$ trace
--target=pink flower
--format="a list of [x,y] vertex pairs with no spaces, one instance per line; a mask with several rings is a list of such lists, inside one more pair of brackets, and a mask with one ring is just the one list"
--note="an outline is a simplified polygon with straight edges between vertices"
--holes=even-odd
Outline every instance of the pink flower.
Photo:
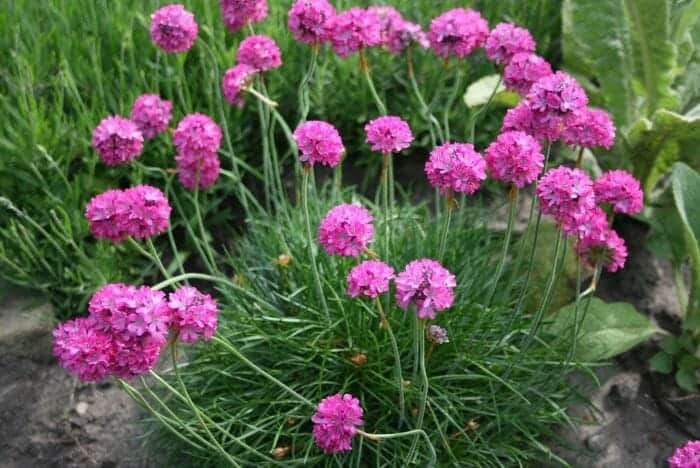
[[492,61],[499,65],[508,64],[514,55],[520,53],[533,53],[535,50],[535,42],[528,30],[517,26],[511,23],[499,23],[489,34],[485,44],[485,49],[487,57]]
[[127,201],[129,208],[122,222],[122,228],[125,235],[129,235],[139,239],[152,237],[166,231],[169,225],[169,217],[171,212],[171,208],[165,195],[160,189],[146,185],[139,185],[123,191],[123,196]]
[[542,170],[544,159],[539,142],[531,136],[523,132],[517,131],[501,133],[485,152],[485,159],[493,178],[507,183],[511,183],[521,189],[536,180]]
[[439,188],[442,195],[450,189],[462,193],[473,194],[479,189],[481,181],[486,179],[486,162],[474,149],[473,145],[460,143],[446,143],[434,149],[425,165],[425,171],[429,181],[434,187]]
[[576,118],[572,120],[562,133],[563,140],[570,146],[581,146],[590,148],[598,146],[610,149],[614,143],[616,129],[609,114],[603,110],[593,109],[586,109],[576,114]]
[[307,165],[313,165],[317,163],[324,164],[331,167],[335,167],[340,161],[345,151],[341,137],[336,128],[327,122],[319,121],[307,121],[299,126],[295,131],[293,135],[295,141],[300,151],[300,160]]
[[338,453],[352,450],[352,440],[357,431],[356,427],[365,424],[362,418],[363,412],[358,399],[349,394],[337,394],[324,398],[317,406],[317,410],[311,419],[313,423],[313,435],[318,446],[323,449],[325,453]]
[[432,20],[428,37],[432,48],[440,57],[447,58],[452,54],[460,58],[464,57],[483,45],[489,34],[488,24],[477,11],[471,9],[455,8],[444,13]]
[[438,262],[430,259],[422,259],[410,262],[402,272],[398,274],[395,280],[396,288],[396,300],[399,307],[405,310],[412,304],[416,306],[418,319],[435,319],[437,313],[450,307],[453,303],[456,284],[456,278]]
[[106,165],[111,166],[115,166],[132,160],[139,156],[143,147],[143,136],[136,124],[130,120],[117,116],[111,116],[102,120],[94,130],[92,136],[92,146]]
[[376,260],[369,260],[361,263],[353,268],[349,273],[347,277],[348,287],[347,294],[354,298],[360,295],[372,298],[376,298],[380,294],[387,292],[390,286],[390,280],[394,278],[395,270],[383,262]]
[[115,349],[111,335],[96,328],[91,318],[80,318],[60,324],[53,332],[53,353],[57,358],[60,366],[68,370],[84,382],[99,382],[109,375],[114,364]]
[[561,166],[550,170],[540,179],[537,189],[537,194],[540,204],[540,208],[543,214],[551,215],[561,224],[575,225],[585,220],[594,208],[595,200],[592,181],[582,170]]
[[257,71],[262,72],[282,66],[281,53],[275,41],[269,37],[262,35],[254,35],[248,37],[241,42],[238,48],[237,57],[237,63],[248,65]]
[[533,112],[529,109],[527,101],[521,101],[517,106],[507,111],[501,129],[502,133],[513,131],[521,131],[534,137],[539,140],[547,139],[551,136],[554,140],[557,135],[550,135],[550,130],[533,116]]
[[562,224],[562,229],[567,235],[579,238],[597,239],[598,241],[603,242],[610,228],[610,224],[604,211],[599,206],[594,206],[592,209],[576,216],[567,217]]
[[212,299],[210,295],[202,293],[195,288],[184,285],[169,295],[169,306],[172,312],[173,318],[173,326],[179,330],[179,338],[186,343],[194,343],[201,337],[208,341],[211,338],[217,327],[217,317],[218,307],[216,302]]
[[409,147],[414,139],[410,128],[407,122],[396,116],[383,116],[371,121],[365,126],[366,138],[366,142],[371,144],[371,150],[383,153],[388,153],[399,152]]
[[119,190],[108,190],[92,198],[86,208],[85,216],[89,223],[89,228],[93,235],[98,239],[108,239],[114,242],[121,242],[125,236],[124,224],[130,210],[130,200],[123,196],[123,191]]
[[373,219],[369,211],[361,206],[353,204],[340,204],[330,210],[321,223],[319,229],[319,241],[330,256],[334,254],[344,256],[358,257],[372,239],[374,228],[372,223]]
[[289,11],[288,27],[293,34],[296,40],[309,44],[317,44],[325,40],[329,32],[328,24],[330,19],[335,16],[336,12],[335,8],[326,0],[296,0]]
[[216,152],[189,152],[184,154],[180,154],[176,156],[177,170],[178,178],[184,187],[190,190],[202,189],[206,189],[214,185],[220,173],[220,161]]
[[239,64],[226,71],[222,81],[222,87],[224,96],[227,102],[240,108],[243,108],[244,98],[242,91],[251,84],[253,77],[256,73],[256,70],[251,66],[244,64]]
[[134,103],[131,113],[130,120],[134,122],[142,134],[144,138],[150,139],[163,132],[168,128],[169,123],[172,118],[172,102],[162,99],[158,95],[152,94],[145,94],[138,97]]
[[430,325],[427,329],[427,337],[430,342],[438,345],[442,344],[449,343],[449,339],[448,332],[445,328],[435,325]]
[[403,19],[400,13],[392,6],[371,6],[366,10],[371,14],[376,15],[379,20],[380,28],[380,45],[388,45],[389,40],[389,36],[395,24],[400,23]]
[[516,53],[510,60],[504,68],[503,77],[504,83],[507,89],[514,91],[522,96],[526,96],[529,92],[533,84],[542,78],[552,74],[552,69],[550,64],[543,58],[533,53]]
[[221,12],[225,25],[230,31],[235,33],[249,23],[256,23],[265,19],[268,14],[268,6],[266,0],[220,0],[220,6]]
[[624,267],[628,253],[626,245],[623,239],[612,229],[609,229],[600,235],[586,236],[581,237],[576,243],[575,248],[582,261],[588,263],[592,266],[599,264],[603,265],[609,272],[615,272]]
[[180,121],[173,135],[173,141],[180,155],[184,155],[191,152],[198,153],[213,153],[217,152],[220,146],[222,136],[222,132],[219,126],[209,117],[203,114],[195,113],[186,116]]
[[570,76],[563,72],[559,71],[551,75],[542,78],[533,84],[527,96],[528,106],[539,125],[547,129],[545,137],[551,140],[558,139],[563,129],[572,124],[580,113],[584,111],[588,103],[588,99],[585,93],[578,83]]
[[685,446],[677,448],[673,454],[668,460],[669,468],[700,468],[700,441],[689,441]]
[[193,14],[186,10],[182,4],[172,4],[159,9],[151,15],[150,33],[153,41],[162,49],[167,52],[174,53],[179,53],[188,51],[194,43],[198,34],[198,27]]
[[388,50],[396,55],[400,55],[405,50],[415,44],[423,48],[429,47],[428,37],[423,31],[420,25],[407,21],[402,20],[394,23],[388,35]]
[[595,194],[596,203],[600,204],[607,203],[611,204],[615,212],[633,215],[639,213],[643,208],[643,193],[639,181],[626,171],[620,170],[613,170],[604,173],[597,178],[593,186]]
[[328,38],[336,54],[342,57],[346,57],[354,53],[359,52],[360,49],[375,46],[381,44],[381,31],[380,20],[375,13],[372,13],[365,9],[353,7],[330,18],[327,25],[329,32]]

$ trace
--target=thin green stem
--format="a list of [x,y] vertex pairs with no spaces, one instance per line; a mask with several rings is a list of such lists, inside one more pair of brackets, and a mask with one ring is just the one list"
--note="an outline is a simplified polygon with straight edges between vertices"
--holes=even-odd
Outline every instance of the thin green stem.
[[[427,401],[429,387],[429,383],[425,363],[425,330],[426,324],[425,320],[420,320],[419,326],[415,328],[417,329],[414,338],[418,343],[418,356],[417,354],[418,363],[422,380],[422,389],[421,398],[419,402],[417,420],[415,429],[422,430],[424,419]],[[418,441],[418,437],[417,436],[410,448],[407,458],[409,462],[413,459],[413,455],[416,449]]]
[[451,110],[456,100],[461,87],[463,74],[460,66],[455,67],[455,79],[452,90],[444,107],[443,121],[443,125],[445,141],[450,142],[451,138],[450,122],[449,122]]
[[485,308],[488,308],[492,302],[496,293],[498,284],[501,278],[508,255],[512,234],[515,219],[517,215],[518,203],[518,198],[519,192],[517,186],[513,185],[509,193],[509,212],[507,225],[503,247],[501,257],[494,278],[491,290],[486,301]]
[[470,142],[474,143],[475,137],[475,131],[476,127],[479,122],[482,115],[485,114],[488,109],[502,82],[502,75],[499,74],[499,78],[496,85],[493,89],[486,103],[477,110],[470,119]]
[[171,276],[163,264],[158,253],[154,244],[150,237],[146,239],[146,243],[152,255],[153,260],[155,261],[159,269],[163,275],[165,279],[169,278]]
[[195,211],[195,215],[203,242],[200,243],[204,246],[204,251],[206,255],[205,263],[207,263],[210,269],[210,273],[214,274],[218,272],[216,265],[215,257],[208,239],[208,235],[204,224],[199,202],[199,175],[198,173],[196,186],[193,197],[193,202]]
[[367,63],[363,48],[359,52],[360,56],[360,67],[365,77],[368,87],[377,107],[378,110],[381,115],[387,115],[387,110],[386,106],[381,99],[378,94],[371,75],[368,63]]
[[390,262],[390,235],[391,237],[390,226],[391,212],[389,191],[391,190],[389,178],[389,167],[391,164],[391,153],[384,153],[381,174],[382,202],[382,208],[384,217],[383,221],[384,233],[384,262]]
[[551,300],[551,296],[559,276],[560,267],[561,265],[560,258],[562,247],[562,240],[566,242],[562,229],[558,229],[556,237],[555,244],[553,251],[553,258],[550,276],[545,289],[540,305],[536,313],[529,335],[528,343],[530,343],[538,331],[545,313]]
[[432,113],[417,83],[413,67],[412,56],[412,50],[410,47],[407,52],[408,74],[410,83],[414,94],[418,100],[423,118],[427,121],[431,139],[431,147],[435,147],[437,143],[436,134],[441,143],[445,142],[443,131],[437,118]]
[[141,254],[145,257],[152,261],[159,269],[161,273],[168,279],[168,275],[167,271],[162,264],[156,252],[154,246],[152,252],[150,252],[145,249],[132,237],[128,237],[128,242]]
[[438,259],[441,263],[443,261],[450,229],[453,212],[454,199],[454,195],[451,189],[449,189],[447,197],[446,210],[446,214],[439,246]]
[[390,339],[395,361],[395,375],[397,382],[399,393],[399,410],[400,414],[399,425],[399,429],[406,418],[405,413],[405,394],[403,382],[403,377],[399,350],[396,339],[390,324],[384,313],[380,298],[378,296],[375,301],[380,316],[382,327],[386,329]]
[[330,320],[330,315],[326,299],[323,290],[315,254],[314,245],[314,238],[312,234],[308,195],[309,187],[309,179],[310,173],[314,170],[311,166],[303,169],[302,192],[301,190],[302,203],[305,221],[306,233],[306,238],[315,285],[317,294],[322,304],[323,310],[327,319]]
[[[416,435],[424,438],[430,450],[430,459],[427,466],[431,467],[435,466],[437,457],[435,449],[430,439],[425,431],[421,429],[415,429],[399,433],[387,434],[368,433],[358,428],[357,433],[362,436],[377,442],[381,440],[405,437]],[[410,459],[408,456],[405,460],[409,463],[411,463]]]
[[310,83],[315,74],[316,66],[320,48],[318,44],[313,44],[311,58],[307,71],[300,84],[298,93],[299,97],[299,105],[300,113],[299,124],[306,122],[311,106],[309,89],[310,87]]

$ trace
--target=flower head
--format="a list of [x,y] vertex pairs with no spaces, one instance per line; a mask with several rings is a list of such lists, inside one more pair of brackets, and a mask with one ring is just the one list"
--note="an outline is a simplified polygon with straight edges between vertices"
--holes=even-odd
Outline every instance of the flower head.
[[535,49],[535,42],[528,30],[517,26],[511,23],[499,23],[489,34],[485,44],[485,48],[486,54],[489,59],[497,64],[508,64],[513,56],[518,53],[532,53]]
[[319,121],[307,121],[299,126],[295,131],[293,135],[295,141],[300,151],[300,160],[307,165],[313,165],[317,163],[324,164],[334,168],[339,163],[345,150],[341,137],[336,128],[327,122]]
[[455,8],[444,13],[432,20],[428,36],[432,49],[440,56],[446,58],[452,55],[462,58],[471,53],[484,44],[489,34],[488,24],[477,11],[471,9]]
[[427,329],[427,337],[430,342],[438,345],[442,344],[449,343],[449,337],[448,332],[445,328],[435,325],[430,325]]
[[513,131],[520,131],[530,135],[539,140],[546,139],[546,128],[541,125],[534,117],[526,101],[522,101],[515,107],[510,109],[506,112],[501,129],[502,133]]
[[365,424],[362,418],[363,412],[358,399],[349,394],[337,394],[324,398],[317,406],[317,410],[311,419],[313,423],[313,435],[318,446],[323,449],[325,453],[337,453],[352,450],[352,440],[357,431],[356,427]]
[[403,20],[394,22],[393,26],[389,32],[387,48],[391,52],[399,56],[405,50],[415,44],[423,48],[427,48],[430,44],[427,36],[420,25],[408,21]]
[[92,136],[92,145],[104,163],[110,166],[115,166],[132,160],[139,156],[143,147],[143,136],[137,125],[133,121],[117,116],[111,116],[102,120],[94,130]]
[[579,84],[570,76],[563,72],[559,71],[551,75],[545,76],[533,84],[527,96],[527,102],[534,118],[539,124],[547,129],[546,138],[552,140],[558,138],[563,130],[574,122],[580,113],[584,111],[588,103],[588,98]]
[[576,225],[587,218],[595,206],[595,200],[592,181],[582,170],[561,166],[550,170],[540,179],[536,194],[539,198],[542,214],[551,215],[561,224],[572,224]]
[[383,153],[390,153],[399,152],[409,147],[413,140],[413,136],[410,128],[407,122],[396,116],[383,116],[371,121],[365,126],[366,138],[366,142],[371,144],[371,150]]
[[288,27],[293,34],[296,40],[309,44],[319,43],[325,40],[329,33],[328,23],[331,18],[335,16],[336,12],[335,8],[326,0],[296,0],[289,11]]
[[700,441],[690,441],[682,447],[677,448],[668,460],[669,468],[700,468]]
[[593,235],[586,235],[580,238],[576,243],[575,248],[582,260],[592,266],[598,264],[602,265],[610,272],[615,272],[624,267],[628,253],[626,245],[623,239],[612,229],[608,229],[601,234]]
[[643,207],[643,193],[639,181],[626,171],[620,170],[613,170],[604,173],[595,180],[593,187],[595,194],[596,203],[600,204],[607,203],[611,204],[615,212],[633,215],[639,213]]
[[125,218],[122,222],[122,228],[125,235],[129,235],[139,239],[148,238],[164,232],[168,229],[171,210],[168,200],[164,194],[160,189],[146,185],[140,185],[125,190],[122,195],[128,204],[129,208],[125,214]]
[[149,139],[153,138],[167,129],[169,123],[172,118],[172,102],[162,99],[158,95],[150,94],[145,94],[138,97],[134,103],[131,113],[130,120],[135,123],[145,139]]
[[179,53],[188,51],[192,46],[198,35],[198,26],[192,13],[186,10],[182,4],[170,4],[159,9],[151,15],[150,33],[153,41],[162,49],[167,52],[174,53]]
[[533,84],[542,78],[552,74],[552,67],[545,59],[533,53],[523,53],[514,54],[504,69],[503,76],[504,83],[507,89],[514,91],[522,96],[526,96],[529,92]]
[[388,45],[389,40],[389,36],[395,24],[400,23],[403,19],[400,13],[392,6],[370,6],[367,10],[369,14],[374,14],[379,19],[380,31],[380,45]]
[[485,159],[493,178],[509,183],[521,188],[535,181],[542,170],[544,159],[539,142],[531,136],[523,132],[517,131],[501,133],[485,152]]
[[483,158],[474,149],[473,145],[460,143],[446,143],[434,149],[425,165],[425,171],[430,183],[444,194],[450,189],[462,193],[473,194],[479,189],[481,181],[486,179],[486,164]]
[[417,307],[417,314],[420,319],[430,318],[435,319],[437,313],[451,306],[454,299],[454,289],[456,285],[456,278],[438,262],[430,259],[423,259],[410,262],[402,272],[398,274],[395,280],[396,288],[396,298],[398,306],[404,310],[408,308],[411,303]]
[[341,57],[346,57],[361,50],[359,49],[375,46],[381,44],[381,29],[380,20],[376,14],[365,9],[357,7],[353,7],[330,18],[327,26],[329,31],[328,37],[335,53]]
[[186,343],[194,343],[201,337],[208,341],[211,338],[217,327],[217,314],[218,310],[217,303],[212,299],[210,295],[202,293],[194,287],[184,286],[170,294],[168,304],[172,312],[173,326],[177,328],[179,332],[179,338]]
[[354,204],[340,204],[330,210],[321,223],[319,229],[319,240],[327,253],[331,255],[335,255],[358,257],[371,240],[374,232],[373,219],[369,211],[361,206]]
[[261,35],[254,35],[246,38],[239,45],[236,59],[237,63],[248,65],[257,71],[262,72],[282,66],[281,52],[274,40],[267,36]]
[[268,6],[266,0],[220,0],[220,7],[222,16],[226,27],[232,32],[236,32],[248,24],[260,22],[266,18],[268,14]]
[[390,281],[394,278],[395,270],[380,260],[369,260],[361,263],[353,268],[347,276],[348,286],[347,294],[354,298],[360,295],[372,298],[376,298],[380,294],[389,291]]
[[563,140],[570,146],[581,146],[590,148],[598,146],[610,149],[614,143],[616,130],[613,122],[609,114],[603,110],[595,109],[585,109],[576,114],[576,118],[571,121],[564,129],[562,133]]
[[220,146],[222,136],[222,132],[219,126],[209,117],[203,114],[195,113],[186,116],[180,121],[173,135],[173,141],[179,155],[184,155],[191,152],[198,153],[213,153],[217,152]]
[[63,323],[53,331],[53,353],[57,358],[60,366],[68,370],[84,382],[94,382],[102,380],[111,373],[115,358],[115,347],[110,334],[94,327],[94,321],[89,318],[79,318]]
[[176,161],[178,178],[184,187],[190,190],[202,189],[206,189],[214,185],[220,174],[220,160],[216,152],[190,152],[177,155],[175,159]]
[[605,212],[599,206],[593,206],[593,208],[582,214],[574,216],[568,216],[562,223],[561,228],[567,235],[579,238],[588,238],[589,241],[595,239],[600,242],[603,242],[607,234],[610,229],[610,225]]
[[124,225],[130,210],[130,200],[123,196],[123,190],[107,190],[91,199],[86,208],[85,216],[89,223],[89,228],[93,235],[98,239],[107,239],[117,243],[122,241],[126,235]]
[[250,85],[254,76],[258,72],[252,67],[245,64],[239,64],[227,70],[222,80],[222,87],[224,96],[227,102],[240,108],[243,108],[244,98],[242,92],[246,87]]

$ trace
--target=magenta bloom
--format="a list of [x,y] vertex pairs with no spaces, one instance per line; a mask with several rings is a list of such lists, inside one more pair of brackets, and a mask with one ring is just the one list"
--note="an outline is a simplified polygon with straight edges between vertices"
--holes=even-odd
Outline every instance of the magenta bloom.
[[517,106],[507,111],[501,129],[502,133],[513,131],[520,131],[530,135],[539,140],[545,139],[548,133],[546,128],[540,121],[536,120],[526,101],[521,101]]
[[575,122],[577,115],[585,110],[588,103],[588,99],[585,93],[578,83],[570,76],[563,72],[559,71],[551,75],[542,78],[533,84],[527,96],[527,102],[535,120],[541,125],[547,129],[546,139],[554,140],[559,137],[563,129]]
[[143,136],[137,125],[133,121],[117,116],[111,116],[102,120],[93,132],[92,145],[105,164],[109,166],[115,166],[132,160],[139,156],[143,147]]
[[328,38],[336,54],[342,57],[346,57],[352,54],[360,51],[360,49],[375,46],[381,44],[381,29],[380,20],[376,13],[372,13],[365,9],[357,7],[353,7],[348,10],[340,13],[330,18],[327,25],[329,32]]
[[237,57],[237,63],[248,65],[257,71],[262,72],[282,66],[281,53],[275,41],[269,37],[262,35],[254,35],[248,37],[241,42],[238,48]]
[[119,190],[108,190],[91,199],[86,208],[85,216],[89,223],[89,228],[93,235],[98,239],[107,239],[117,243],[122,241],[126,235],[124,225],[130,211],[130,200],[123,195],[123,191]]
[[203,294],[194,287],[184,286],[169,295],[169,300],[168,304],[172,312],[173,326],[179,330],[179,338],[186,343],[194,343],[201,337],[208,341],[211,338],[217,327],[217,318],[218,308],[217,303],[213,300],[209,294]]
[[483,19],[479,12],[471,9],[455,8],[444,13],[432,20],[428,37],[432,48],[440,57],[447,58],[452,55],[462,58],[471,53],[484,44],[489,34],[489,29],[487,21]]
[[598,264],[602,265],[610,272],[615,272],[624,267],[628,253],[626,245],[623,239],[611,228],[601,234],[582,236],[576,243],[575,248],[582,261],[587,263],[592,266]]
[[221,12],[225,25],[230,31],[235,33],[249,23],[256,23],[265,19],[268,14],[268,6],[266,0],[220,0],[220,6]]
[[380,44],[385,46],[388,45],[390,33],[394,27],[394,25],[399,23],[404,20],[401,15],[394,7],[388,6],[371,6],[366,10],[371,14],[376,15],[379,20],[380,28]]
[[604,173],[595,180],[593,187],[595,194],[596,203],[600,204],[607,203],[611,204],[615,212],[633,215],[639,213],[643,208],[643,193],[639,181],[626,171],[620,170],[613,170]]
[[437,313],[451,306],[454,299],[454,289],[456,285],[456,278],[438,262],[430,259],[422,259],[410,262],[402,272],[398,274],[395,280],[396,288],[396,300],[399,307],[405,310],[412,304],[416,306],[418,318],[423,319],[435,319]]
[[376,298],[380,294],[387,292],[390,286],[390,282],[394,277],[395,270],[383,262],[376,260],[369,260],[361,263],[353,268],[349,273],[347,277],[348,287],[347,294],[354,298],[360,295],[372,298]]
[[130,120],[134,122],[142,134],[144,138],[149,139],[153,138],[167,129],[169,123],[172,118],[172,102],[162,99],[158,95],[150,94],[145,94],[138,97],[134,103],[131,113]]
[[405,50],[415,44],[423,48],[429,47],[428,37],[419,25],[408,21],[403,20],[394,22],[393,26],[389,32],[387,48],[392,53],[399,55]]
[[550,170],[540,179],[537,189],[537,194],[540,204],[540,208],[543,214],[552,215],[559,223],[576,225],[585,220],[595,207],[595,200],[592,181],[582,170],[561,166]]
[[352,450],[352,440],[357,431],[356,427],[365,424],[362,418],[363,412],[359,400],[350,394],[337,394],[324,398],[317,406],[317,410],[311,419],[313,423],[313,435],[318,446],[323,449],[325,453],[338,453]]
[[438,345],[442,344],[449,343],[449,337],[448,332],[445,328],[435,325],[430,325],[427,329],[427,337],[430,342]]
[[313,165],[317,163],[324,164],[331,167],[337,166],[343,156],[345,149],[340,135],[336,128],[327,122],[319,121],[307,121],[299,126],[295,131],[293,135],[295,141],[300,151],[300,160],[307,165]]
[[605,111],[597,109],[585,109],[577,114],[575,119],[563,130],[562,137],[566,144],[573,146],[581,146],[590,148],[598,146],[610,149],[614,144],[616,129],[610,115]]
[[677,448],[673,454],[668,460],[669,468],[700,468],[700,441],[689,441],[685,446]]
[[53,353],[57,358],[60,366],[68,370],[84,382],[96,382],[101,381],[110,374],[114,364],[115,356],[115,349],[111,335],[96,328],[91,318],[80,318],[60,324],[53,332]]
[[366,142],[370,144],[373,151],[384,153],[390,153],[399,152],[409,147],[414,139],[410,128],[407,122],[396,116],[383,116],[371,121],[365,126],[366,138]]
[[321,223],[319,229],[319,241],[330,256],[334,254],[344,256],[358,257],[366,248],[367,244],[372,240],[374,229],[372,222],[373,218],[368,210],[359,205],[353,204],[340,204],[330,210]]
[[492,61],[499,65],[508,64],[514,55],[520,53],[533,53],[535,50],[535,42],[528,30],[517,26],[511,23],[499,23],[489,34],[485,44],[485,49],[487,57]]
[[526,96],[529,92],[533,84],[542,78],[552,74],[552,69],[550,64],[543,58],[533,53],[516,53],[510,60],[504,68],[503,77],[504,83],[507,89],[514,91],[522,96]]
[[177,170],[178,178],[184,187],[190,190],[202,189],[206,189],[212,186],[216,181],[220,173],[220,161],[216,152],[190,152],[183,154],[176,155]]
[[182,4],[170,4],[159,9],[151,15],[150,33],[153,41],[162,49],[167,52],[174,53],[179,53],[188,51],[194,43],[198,34],[198,26],[192,13],[186,10]]
[[326,0],[296,0],[289,11],[288,27],[293,34],[296,40],[309,44],[317,44],[325,40],[329,33],[328,23],[330,19],[335,16],[336,12],[335,8]]
[[227,70],[222,80],[222,88],[225,99],[231,104],[236,106],[242,109],[244,102],[244,97],[242,93],[246,87],[250,85],[256,72],[254,68],[245,64],[239,64]]
[[521,189],[536,180],[543,168],[544,156],[541,152],[541,146],[535,138],[523,132],[515,131],[500,134],[495,141],[486,149],[485,159],[493,178],[507,183],[511,183]]
[[169,217],[171,212],[171,208],[165,195],[160,189],[146,185],[140,185],[125,190],[122,195],[130,207],[125,218],[122,222],[122,227],[124,234],[140,239],[152,237],[166,231],[169,225]]
[[429,182],[444,194],[450,189],[460,193],[474,194],[479,188],[481,181],[486,179],[486,163],[479,153],[475,151],[473,145],[460,143],[446,143],[435,148],[431,153],[425,165],[425,169]]
[[191,152],[198,153],[214,153],[219,150],[222,136],[222,132],[218,124],[209,117],[203,114],[195,113],[186,116],[180,121],[173,135],[173,141],[180,155],[184,155]]

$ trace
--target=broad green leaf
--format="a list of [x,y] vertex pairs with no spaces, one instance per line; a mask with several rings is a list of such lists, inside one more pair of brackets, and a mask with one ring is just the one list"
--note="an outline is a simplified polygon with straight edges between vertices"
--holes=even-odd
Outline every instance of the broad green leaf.
[[699,243],[700,237],[700,175],[683,163],[675,163],[672,169],[672,190],[676,207],[683,225],[683,230],[686,243],[687,252],[690,259],[692,281],[690,299],[688,305],[687,317],[697,321],[700,316],[700,247]]
[[[589,310],[580,326],[579,338],[577,345],[577,358],[586,361],[595,361],[607,359],[619,354],[652,337],[659,330],[649,319],[635,310],[633,306],[627,303],[607,303],[597,298],[592,298]],[[550,326],[550,331],[556,335],[571,336],[576,315],[575,304],[569,304],[556,312],[553,322]],[[580,306],[578,313],[579,320],[583,315],[586,299]]]
[[676,383],[683,389],[689,392],[697,392],[697,379],[695,369],[685,368],[679,368],[675,376]]
[[673,369],[673,356],[663,351],[661,351],[654,355],[649,362],[651,369],[657,372],[665,374],[670,374]]
[[[497,74],[494,74],[483,77],[469,85],[463,98],[466,105],[471,108],[486,104],[491,97],[493,102],[498,94],[505,93],[505,87],[501,80],[501,76]],[[514,93],[506,93],[510,95]]]

